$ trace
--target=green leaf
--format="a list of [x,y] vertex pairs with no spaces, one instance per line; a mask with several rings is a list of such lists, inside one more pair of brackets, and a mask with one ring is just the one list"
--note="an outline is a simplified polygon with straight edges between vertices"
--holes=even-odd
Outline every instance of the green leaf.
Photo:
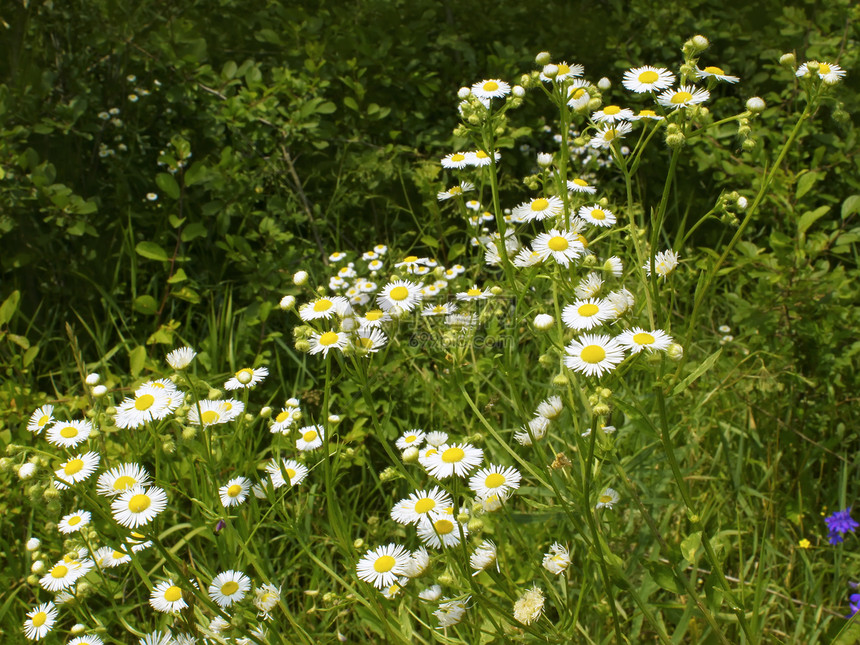
[[802,235],[808,230],[813,223],[829,212],[831,206],[825,205],[813,211],[806,211],[800,218],[798,225],[798,232]]
[[698,531],[686,537],[681,543],[680,548],[682,556],[689,562],[694,562],[696,554],[702,542],[702,532]]
[[723,348],[720,348],[700,364],[693,373],[689,375],[679,383],[678,383],[671,394],[677,395],[685,390],[697,379],[701,376],[713,366],[721,354]]
[[20,292],[15,289],[9,296],[0,306],[0,326],[5,325],[9,322],[17,309],[20,298]]
[[209,174],[209,170],[204,163],[198,161],[192,164],[185,172],[183,176],[183,181],[186,186],[190,186],[205,180]]
[[795,200],[798,200],[811,190],[816,181],[820,178],[822,174],[814,171],[809,171],[801,175],[797,183]]
[[136,245],[135,250],[137,254],[148,259],[163,261],[169,261],[169,257],[166,251],[156,243],[148,241],[142,241]]
[[186,218],[180,218],[174,214],[170,214],[168,218],[169,222],[173,228],[179,228],[186,220]]
[[188,242],[200,237],[206,237],[207,233],[206,227],[200,222],[193,222],[184,228],[181,234],[181,240],[184,242]]
[[860,619],[855,619],[846,623],[833,640],[831,645],[854,645],[860,641]]
[[346,106],[354,111],[358,111],[359,107],[356,101],[352,97],[346,96],[343,101]]
[[40,345],[34,345],[25,351],[22,359],[23,363],[23,367],[28,367],[33,362],[40,350]]
[[178,199],[180,195],[180,188],[174,176],[168,173],[159,173],[156,177],[156,184],[165,194],[174,199]]
[[316,108],[316,112],[323,114],[330,114],[336,111],[336,105],[330,101],[326,101],[321,104]]
[[141,295],[134,300],[133,307],[134,310],[140,313],[151,315],[156,313],[158,306],[158,304],[154,297],[147,295]]
[[141,372],[143,368],[146,356],[146,350],[144,346],[139,346],[129,352],[130,370],[132,378],[136,378]]
[[188,279],[186,273],[181,267],[166,281],[170,284],[176,284],[184,281]]
[[430,247],[435,249],[439,247],[439,240],[432,236],[428,235],[423,235],[421,240],[424,244]]
[[649,571],[655,583],[660,587],[666,590],[679,594],[684,593],[684,590],[677,580],[673,572],[669,566],[655,561],[648,561],[644,565]]
[[448,262],[452,261],[463,254],[466,250],[465,244],[460,243],[456,243],[449,249],[448,256]]
[[233,61],[228,61],[223,65],[221,73],[222,78],[229,80],[234,78],[236,76],[237,68],[237,64]]
[[847,197],[843,203],[841,209],[841,218],[844,219],[857,212],[860,211],[860,195],[852,195]]

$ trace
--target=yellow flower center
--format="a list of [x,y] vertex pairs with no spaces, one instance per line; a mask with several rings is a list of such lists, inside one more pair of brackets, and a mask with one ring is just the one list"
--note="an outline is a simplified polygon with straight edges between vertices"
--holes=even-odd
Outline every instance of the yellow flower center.
[[577,310],[578,314],[582,316],[589,317],[594,315],[599,312],[599,306],[595,304],[591,303],[587,303],[580,306]]
[[650,334],[645,332],[641,332],[634,335],[632,340],[637,344],[641,345],[652,344],[655,342],[655,337]]
[[482,290],[474,288],[469,288],[471,289],[467,290],[467,295],[473,297],[478,296],[482,294]]
[[639,116],[644,117],[653,117],[657,116],[655,111],[644,109],[639,111]]
[[289,479],[291,480],[296,476],[296,472],[295,470],[291,468],[287,468],[286,471],[287,474]]
[[141,513],[150,507],[151,503],[151,498],[145,494],[138,494],[133,496],[132,496],[128,503],[128,508],[131,513]]
[[484,159],[489,158],[489,155],[485,152],[481,150],[477,150],[479,151],[476,151],[476,157],[480,159]]
[[586,92],[584,88],[577,88],[573,93],[571,98],[574,100],[579,100]]
[[181,589],[177,586],[174,585],[167,588],[164,593],[163,598],[168,602],[175,602],[181,599],[182,595]]
[[413,263],[417,261],[418,260],[418,256],[410,255],[412,256],[408,256],[402,261],[405,263]]
[[290,413],[286,411],[282,411],[277,415],[275,419],[277,423],[281,423],[285,421],[290,417]]
[[604,494],[601,494],[599,498],[600,502],[605,504],[608,503],[612,502],[613,500],[612,496]]
[[223,595],[228,596],[235,594],[239,588],[239,584],[233,580],[227,582],[222,585],[220,590]]
[[234,484],[229,487],[227,491],[228,496],[232,498],[236,497],[240,494],[242,490],[242,486],[238,484]]
[[656,72],[651,70],[647,70],[639,74],[638,79],[640,83],[647,84],[652,84],[656,82],[659,78],[659,74]]
[[216,422],[221,418],[218,412],[214,410],[207,410],[202,413],[202,420],[204,424],[211,424]]
[[829,64],[825,63],[820,63],[819,68],[819,73],[825,75],[830,73],[831,72],[831,68]]
[[404,442],[408,444],[413,442],[417,440],[417,436],[415,435],[410,435],[404,438]]
[[44,612],[38,612],[31,618],[31,622],[34,627],[39,627],[43,625],[47,621],[48,615]]
[[724,75],[724,71],[720,68],[715,66],[706,66],[703,71],[710,74],[719,75]]
[[565,237],[561,236],[553,236],[547,243],[548,248],[552,251],[559,252],[567,250],[569,246],[569,242]]
[[588,182],[580,178],[573,179],[573,183],[579,186],[586,187],[588,186]]
[[485,486],[488,488],[497,488],[502,485],[506,483],[504,475],[497,473],[492,473],[486,477],[485,482]]
[[461,448],[457,447],[452,447],[445,450],[442,454],[441,458],[443,462],[448,463],[456,463],[462,460],[465,456],[465,452]]
[[304,441],[309,443],[313,441],[317,438],[318,434],[315,430],[310,430],[301,435]]
[[127,555],[119,551],[113,551],[112,556],[113,559],[118,559],[116,560],[122,559]]
[[451,195],[459,195],[463,192],[461,187],[459,186],[455,186],[451,188],[450,188],[448,192]]
[[499,89],[499,84],[494,81],[489,81],[483,84],[483,91],[491,92],[495,91]]
[[570,72],[570,68],[567,64],[561,63],[557,65],[558,69],[558,75],[561,75],[566,74]]
[[604,107],[604,114],[612,116],[618,114],[621,110],[620,106],[611,105]]
[[372,338],[368,337],[358,337],[358,342],[361,347],[368,350],[373,348],[374,342]]
[[414,507],[415,512],[420,514],[424,514],[435,508],[436,504],[435,500],[431,498],[423,498],[417,501]]
[[434,523],[434,527],[437,533],[441,535],[446,535],[451,533],[454,529],[454,525],[450,520],[442,519],[438,520]]
[[332,331],[323,333],[320,337],[319,340],[320,345],[326,346],[330,346],[335,344],[338,340],[338,334]]
[[128,475],[124,475],[119,477],[114,481],[113,485],[113,489],[117,491],[124,490],[133,486],[138,482],[135,479]]
[[579,234],[577,236],[578,241],[585,247],[588,247],[588,241],[583,235]]
[[549,201],[544,198],[538,198],[533,201],[530,206],[531,210],[537,212],[545,210],[549,207]]
[[63,565],[57,565],[51,570],[50,574],[53,578],[58,579],[64,578],[68,573],[68,568]]
[[671,99],[671,104],[683,104],[687,102],[692,99],[692,94],[688,92],[684,91],[679,91],[674,94]]
[[151,382],[150,384],[149,382],[149,386],[158,388],[163,389],[165,388],[165,385],[163,383],[155,382]]
[[74,526],[78,524],[83,520],[80,516],[72,516],[68,521],[69,526]]
[[611,141],[616,138],[617,134],[616,129],[612,128],[610,128],[605,131],[603,135],[603,139],[606,141]]
[[600,362],[605,359],[606,355],[605,351],[600,345],[588,345],[581,351],[580,358],[585,362],[591,364],[595,364]]
[[598,220],[602,220],[606,219],[606,217],[605,212],[601,209],[593,209],[590,214],[592,218]]
[[451,161],[455,162],[459,162],[464,160],[466,156],[460,153],[454,153],[450,158]]
[[376,321],[382,318],[384,314],[383,310],[376,309],[374,310],[368,311],[365,317],[368,321]]
[[150,394],[145,394],[136,398],[134,406],[138,411],[144,411],[148,409],[153,405],[155,401],[155,397]]
[[314,312],[322,312],[326,311],[332,307],[333,303],[329,300],[324,298],[315,302],[313,308]]
[[43,415],[36,424],[40,427],[44,427],[47,424],[50,419],[50,415]]
[[78,429],[73,426],[66,426],[60,430],[60,435],[65,438],[72,438],[76,437],[79,433]]
[[389,555],[383,555],[376,559],[373,566],[374,570],[379,573],[385,573],[391,570],[396,564],[395,558]]
[[68,476],[77,474],[79,472],[84,468],[84,461],[81,459],[73,459],[69,460],[64,468],[64,474]]
[[397,286],[392,289],[390,293],[390,298],[397,301],[401,301],[406,299],[409,295],[409,291],[406,287],[402,286]]

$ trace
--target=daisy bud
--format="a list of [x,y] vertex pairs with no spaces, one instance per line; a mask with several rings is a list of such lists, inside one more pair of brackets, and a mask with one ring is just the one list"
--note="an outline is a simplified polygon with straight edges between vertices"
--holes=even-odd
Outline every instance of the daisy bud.
[[765,101],[759,97],[752,97],[746,101],[746,109],[752,113],[757,114],[763,112],[766,106]]
[[751,132],[751,128],[747,125],[740,125],[738,128],[738,136],[741,137],[745,138],[749,136]]
[[669,147],[674,148],[678,148],[683,146],[685,142],[685,136],[682,134],[671,134],[666,137],[666,143]]
[[404,463],[413,463],[417,462],[419,454],[419,450],[414,447],[410,447],[403,451],[402,455],[402,459]]
[[598,110],[602,105],[602,99],[596,97],[590,99],[587,104],[587,111],[592,112]]
[[670,358],[675,361],[679,361],[683,357],[684,353],[683,347],[677,343],[671,343],[667,349],[667,353]]
[[605,399],[610,398],[612,395],[612,391],[608,388],[601,388],[598,392],[599,396]]
[[512,95],[517,98],[523,98],[525,95],[525,90],[522,86],[518,85],[517,85],[512,88]]
[[269,406],[264,406],[260,411],[259,413],[260,417],[264,418],[265,419],[270,418],[272,413],[272,408]]
[[552,153],[537,153],[537,162],[539,166],[544,168],[548,167],[552,164],[553,158]]
[[354,331],[358,326],[358,324],[355,318],[356,317],[348,316],[341,320],[340,325],[341,331],[348,332]]
[[365,543],[363,539],[359,538],[355,540],[354,539],[353,545],[354,549],[358,550],[362,550],[364,547]]
[[807,62],[807,68],[810,76],[818,73],[820,68],[820,62],[812,60]]
[[[12,463],[10,459],[3,457],[5,458],[0,458],[0,472],[7,472],[12,468]],[[9,451],[7,446],[7,453]]]
[[597,266],[597,258],[593,255],[587,255],[582,259],[581,263],[583,267],[587,268],[591,268]]
[[39,577],[35,575],[31,575],[27,577],[27,583],[32,586],[37,586],[39,583]]
[[780,57],[779,61],[780,65],[792,68],[796,68],[796,58],[794,53],[785,53]]
[[290,295],[286,295],[281,299],[279,303],[279,307],[283,310],[287,310],[291,309],[295,306],[296,300],[295,296]]
[[292,411],[291,416],[294,421],[299,421],[302,419],[303,415],[302,411],[298,409],[296,410]]
[[28,539],[25,545],[26,550],[32,552],[36,551],[40,547],[41,543],[38,538],[33,537],[33,538]]
[[101,398],[106,395],[108,390],[106,386],[102,385],[97,385],[92,389],[92,393],[93,397],[97,398]]
[[86,376],[85,381],[87,385],[93,386],[98,384],[100,380],[100,375],[97,373],[91,373]]
[[494,295],[498,296],[499,295],[503,292],[502,288],[498,286],[495,286],[491,287],[490,292]]
[[472,114],[473,115],[468,116],[467,120],[470,125],[479,125],[481,120],[479,119],[481,118],[476,115]]
[[31,566],[31,572],[34,574],[40,574],[44,572],[45,566],[43,560],[36,560]]
[[568,377],[564,374],[559,374],[553,378],[552,382],[554,386],[559,387],[565,387],[569,385],[569,381]]
[[695,35],[690,41],[690,42],[696,50],[701,51],[705,50],[709,45],[709,40],[705,36],[701,35]]
[[748,202],[747,198],[743,196],[739,196],[737,199],[737,206],[739,210],[744,210],[748,207]]
[[308,353],[310,350],[310,343],[305,340],[297,340],[294,346],[296,350],[302,353]]
[[843,124],[848,122],[850,118],[849,113],[844,110],[838,109],[832,112],[832,116],[833,120],[839,123]]
[[182,438],[187,441],[192,440],[196,436],[197,432],[196,428],[193,426],[188,426],[182,429]]
[[76,635],[84,633],[87,629],[85,625],[78,623],[73,625],[70,631],[72,635]]
[[757,144],[755,139],[750,138],[745,140],[742,144],[742,149],[746,151],[752,151],[756,148]]
[[599,416],[608,416],[610,412],[609,406],[604,403],[601,403],[593,407],[593,411],[594,415]]
[[556,78],[559,72],[558,66],[553,64],[549,64],[544,66],[542,72],[544,76],[550,79]]
[[442,585],[449,586],[453,585],[455,581],[453,577],[450,573],[446,572],[438,577],[438,582]]
[[163,442],[162,448],[165,453],[172,454],[175,450],[175,443],[171,440]]
[[333,425],[340,423],[341,419],[340,415],[334,414],[330,414],[327,418],[328,422]]
[[551,315],[545,314],[537,314],[534,320],[534,325],[538,330],[545,331],[553,327],[554,323],[554,319]]
[[457,95],[459,99],[464,100],[470,96],[471,92],[471,88],[463,86],[459,89]]
[[547,354],[541,354],[538,359],[539,364],[545,367],[550,367],[555,363],[555,359],[551,355]]
[[541,65],[546,65],[550,62],[551,58],[551,54],[547,51],[542,51],[536,55],[535,60],[536,64]]
[[527,88],[531,86],[532,77],[528,74],[523,74],[521,77],[521,85],[525,88]]
[[840,81],[840,77],[831,76],[827,75],[822,79],[824,84],[830,86],[837,85]]
[[28,462],[20,466],[17,473],[19,478],[23,480],[28,479],[34,475],[36,470],[36,465]]
[[607,77],[603,77],[597,82],[597,87],[602,91],[606,91],[610,89],[612,85],[611,81]]
[[299,271],[294,274],[293,279],[293,283],[298,286],[302,286],[307,282],[308,278],[308,273],[305,271]]
[[209,390],[207,394],[207,398],[211,400],[216,400],[220,398],[222,394],[223,393],[219,390],[213,388]]

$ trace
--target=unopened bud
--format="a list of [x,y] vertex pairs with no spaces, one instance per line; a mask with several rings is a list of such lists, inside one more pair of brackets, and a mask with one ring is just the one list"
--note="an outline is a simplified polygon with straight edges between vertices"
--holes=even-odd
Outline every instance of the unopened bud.
[[676,343],[671,343],[667,349],[667,354],[671,359],[675,361],[679,361],[683,357],[684,353],[684,349],[680,344]]
[[545,77],[552,79],[556,78],[559,72],[558,66],[554,64],[549,64],[544,66],[542,72]]
[[518,85],[517,85],[512,88],[512,95],[517,98],[523,98],[525,95],[525,90],[522,86]]
[[306,340],[297,340],[294,345],[295,349],[299,352],[306,353],[310,351],[310,343]]
[[484,522],[479,518],[472,518],[468,523],[467,527],[469,531],[469,533],[473,534],[478,533],[482,531],[484,526]]
[[765,101],[759,97],[752,97],[747,100],[746,105],[746,109],[752,113],[756,114],[760,113],[764,111],[766,107]]
[[609,415],[610,411],[609,406],[604,403],[600,403],[593,407],[593,413],[598,416],[605,416]]
[[752,151],[756,148],[757,144],[756,140],[752,138],[749,138],[742,142],[742,149],[745,151]]
[[464,86],[459,89],[457,95],[459,99],[464,100],[468,98],[470,96],[471,92],[470,88]]
[[293,283],[298,286],[302,286],[307,282],[308,278],[308,273],[302,270],[295,273],[293,277]]
[[545,314],[536,315],[533,323],[536,329],[543,331],[545,331],[553,327],[554,323],[554,319],[551,315]]
[[795,54],[790,52],[782,55],[779,60],[780,64],[787,67],[794,68],[796,67],[796,58]]
[[418,461],[419,454],[419,450],[414,447],[409,447],[404,450],[402,454],[402,459],[404,463],[414,463]]
[[597,87],[602,91],[607,91],[611,88],[612,84],[610,80],[606,77],[602,77],[597,83]]
[[94,386],[98,384],[100,380],[100,375],[97,373],[91,373],[86,376],[85,381],[87,385]]
[[701,35],[696,35],[689,41],[697,51],[702,51],[706,49],[709,45],[709,40],[705,36]]
[[552,164],[553,158],[552,153],[538,153],[537,158],[537,162],[539,166],[544,168],[548,167]]
[[290,295],[286,295],[280,300],[279,305],[280,308],[285,311],[291,309],[295,306],[296,300],[294,296]]
[[551,54],[547,51],[542,51],[536,55],[535,60],[536,64],[541,65],[546,65],[550,62],[551,58]]
[[674,148],[678,148],[683,146],[685,142],[685,136],[682,134],[671,134],[666,136],[666,143],[669,147]]
[[553,378],[552,382],[554,386],[559,387],[566,387],[570,382],[568,377],[564,374],[558,374]]

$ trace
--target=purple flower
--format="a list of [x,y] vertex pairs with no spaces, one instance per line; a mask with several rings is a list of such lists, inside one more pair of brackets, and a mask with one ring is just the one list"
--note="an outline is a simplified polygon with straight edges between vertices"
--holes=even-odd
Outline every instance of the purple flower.
[[217,524],[216,523],[215,532],[216,534],[220,532],[226,525],[226,522],[222,519],[223,520],[219,520]]
[[851,618],[860,611],[860,594],[855,593],[850,595],[849,602],[851,613],[845,617],[847,618]]
[[828,539],[831,544],[836,544],[843,541],[843,535],[849,531],[853,532],[860,525],[850,517],[851,506],[843,510],[835,512],[831,515],[825,518],[825,522],[829,530],[829,534]]

